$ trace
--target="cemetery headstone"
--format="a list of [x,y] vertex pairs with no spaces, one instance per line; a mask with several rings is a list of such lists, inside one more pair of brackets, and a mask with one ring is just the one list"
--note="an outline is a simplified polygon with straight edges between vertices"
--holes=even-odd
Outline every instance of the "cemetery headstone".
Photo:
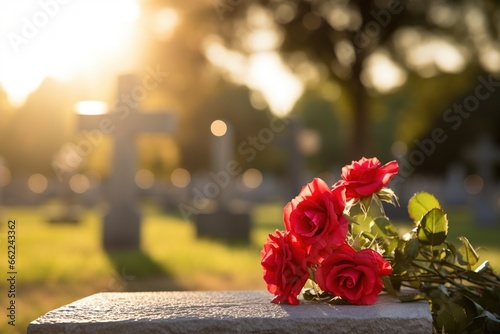
[[459,163],[451,164],[446,173],[445,180],[444,193],[444,197],[447,205],[459,206],[466,205],[467,201],[467,195],[464,189],[464,181],[466,177],[466,170],[465,166]]
[[79,127],[81,131],[85,131],[89,138],[110,134],[114,137],[114,148],[112,162],[112,172],[108,180],[108,191],[107,198],[109,209],[104,218],[103,229],[103,248],[108,249],[136,249],[140,247],[140,229],[141,217],[137,205],[137,188],[135,182],[135,176],[137,164],[137,155],[135,149],[135,138],[138,133],[153,132],[172,133],[175,128],[174,118],[172,114],[163,112],[157,113],[142,113],[139,108],[139,103],[144,97],[143,95],[134,99],[138,91],[145,90],[135,75],[124,75],[119,77],[118,86],[118,100],[127,102],[118,105],[111,112],[101,115],[79,115]]
[[[70,179],[73,173],[70,173],[56,182],[55,187],[55,195],[60,201],[60,203],[49,206],[47,216],[48,214],[47,220],[51,223],[79,223],[81,220],[81,210],[77,203],[76,194],[72,190],[70,186]],[[54,161],[62,161],[60,157],[56,156]],[[57,154],[62,155],[62,151]]]
[[288,155],[287,164],[288,180],[290,195],[290,199],[294,198],[300,191],[305,183],[303,182],[302,177],[303,165],[302,160],[303,158],[300,152],[298,142],[301,125],[296,119],[290,118],[288,123],[287,140],[286,147]]
[[71,189],[67,181],[64,181],[56,185],[56,196],[61,199],[61,203],[56,205],[51,206],[49,210],[47,220],[51,223],[68,223],[75,224],[81,222],[81,216],[82,212],[81,208],[77,203],[76,195]]
[[478,224],[489,225],[498,223],[499,219],[496,209],[496,202],[499,194],[496,186],[496,182],[494,170],[496,165],[500,164],[500,151],[494,144],[490,136],[486,135],[483,135],[474,147],[465,153],[467,157],[475,166],[476,172],[482,179],[483,183],[483,188],[479,194],[473,198],[473,206],[475,219]]
[[205,237],[218,238],[228,240],[237,240],[248,242],[250,238],[251,221],[250,216],[246,208],[235,207],[228,188],[234,181],[235,174],[237,169],[241,169],[241,167],[236,168],[237,162],[233,159],[234,153],[234,143],[233,130],[231,124],[218,120],[219,128],[214,130],[211,144],[212,160],[212,171],[209,173],[213,190],[215,203],[215,210],[208,212],[202,212],[196,215],[194,219],[196,228],[197,237]]
[[303,130],[299,120],[294,117],[285,116],[282,120],[286,126],[281,134],[277,136],[274,144],[286,154],[286,174],[281,185],[279,187],[279,194],[287,200],[287,201],[297,196],[301,190],[304,184],[308,182],[309,178],[304,175],[303,159],[304,158],[300,148],[301,132]]

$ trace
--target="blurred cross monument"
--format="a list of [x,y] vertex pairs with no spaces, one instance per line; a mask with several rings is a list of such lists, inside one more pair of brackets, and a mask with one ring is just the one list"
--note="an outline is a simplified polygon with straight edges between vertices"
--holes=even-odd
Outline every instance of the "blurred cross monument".
[[111,134],[114,138],[114,149],[112,163],[112,172],[108,181],[108,192],[107,197],[109,209],[104,218],[103,229],[103,248],[108,249],[138,249],[140,245],[140,230],[141,218],[137,205],[135,177],[137,162],[137,155],[135,149],[135,136],[140,133],[147,132],[155,132],[172,133],[175,128],[175,121],[172,113],[141,113],[139,109],[139,102],[143,100],[147,93],[146,88],[141,86],[141,83],[135,75],[121,75],[118,81],[118,104],[115,109],[106,114],[94,115],[79,115],[79,129],[86,132],[89,138],[93,135],[103,135],[97,131]]

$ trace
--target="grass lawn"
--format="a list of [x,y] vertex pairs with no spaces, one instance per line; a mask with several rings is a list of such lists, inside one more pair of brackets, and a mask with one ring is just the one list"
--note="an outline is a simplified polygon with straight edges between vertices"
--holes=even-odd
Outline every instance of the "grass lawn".
[[[43,211],[39,208],[3,207],[0,213],[0,247],[7,248],[6,221],[15,218],[17,225],[17,264],[16,327],[9,326],[3,311],[0,325],[0,333],[25,333],[27,324],[47,311],[94,293],[106,291],[199,290],[265,289],[260,264],[260,251],[268,233],[281,228],[282,205],[264,205],[256,207],[253,212],[254,226],[250,244],[232,244],[196,239],[193,225],[174,215],[167,215],[153,206],[145,205],[141,251],[105,253],[100,246],[100,219],[96,210],[85,211],[82,223],[76,225],[50,224],[45,221]],[[450,234],[452,238],[462,234],[468,237],[475,247],[484,246],[479,252],[482,257],[490,259],[495,268],[500,269],[500,245],[497,240],[500,235],[500,227],[481,229],[473,225],[466,210],[456,210],[450,213]],[[5,258],[0,260],[0,269],[5,277],[7,270],[7,253],[5,248],[0,254]],[[3,277],[0,286],[1,300],[6,300],[7,289]]]

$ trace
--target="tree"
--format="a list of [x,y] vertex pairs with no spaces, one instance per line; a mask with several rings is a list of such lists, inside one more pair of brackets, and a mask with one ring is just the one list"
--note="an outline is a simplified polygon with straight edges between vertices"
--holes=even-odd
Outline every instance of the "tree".
[[[275,1],[250,0],[246,1],[216,1],[217,11],[221,20],[217,30],[229,48],[243,52],[251,52],[245,39],[251,38],[255,31],[265,29],[274,30],[279,36],[278,50],[293,69],[297,53],[306,53],[308,62],[328,74],[327,80],[339,82],[347,96],[351,111],[352,135],[352,158],[368,153],[370,113],[372,109],[369,103],[373,94],[387,94],[409,81],[424,82],[439,76],[447,77],[447,87],[426,94],[439,96],[445,102],[467,88],[462,83],[477,75],[478,71],[500,72],[499,21],[494,19],[494,14],[499,8],[499,2],[492,0],[481,2],[460,1],[394,0],[364,1],[360,0],[302,1],[280,0]],[[430,110],[426,112],[419,112],[419,117],[428,118],[431,124],[433,114],[443,110]],[[272,24],[259,24],[266,15],[272,18]]]

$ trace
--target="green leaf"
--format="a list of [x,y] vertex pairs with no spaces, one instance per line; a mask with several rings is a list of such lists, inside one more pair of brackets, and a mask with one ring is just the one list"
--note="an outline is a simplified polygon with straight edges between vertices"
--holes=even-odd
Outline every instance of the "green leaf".
[[476,317],[483,311],[478,304],[477,304],[467,296],[461,296],[463,297],[458,299],[457,298],[456,303],[463,308],[466,314],[466,324],[470,324],[474,319]]
[[466,328],[467,324],[467,317],[465,309],[459,305],[453,302],[448,302],[447,307],[453,316],[456,323],[457,323],[458,327],[461,331]]
[[414,195],[410,200],[408,206],[408,211],[410,216],[416,224],[422,219],[422,217],[430,211],[435,208],[441,208],[441,207],[437,199],[432,195],[426,192],[421,192]]
[[387,217],[379,217],[374,219],[374,226],[372,226],[372,234],[376,234],[382,236],[397,237],[398,233],[395,227],[394,226]]
[[458,326],[451,312],[445,309],[442,309],[437,312],[436,324],[438,328],[442,328],[444,327],[446,333],[453,333],[457,332]]
[[417,257],[419,248],[419,240],[415,238],[414,238],[407,241],[406,244],[404,252],[405,254],[406,255],[414,259]]
[[434,246],[439,245],[445,241],[447,236],[448,230],[448,221],[446,215],[442,210],[438,208],[432,209],[422,217],[420,224],[417,231],[417,236],[419,241],[423,244]]
[[375,194],[380,201],[384,201],[391,204],[395,205],[399,205],[398,203],[398,199],[396,195],[392,189],[388,188],[383,188]]
[[461,236],[457,238],[461,241],[462,245],[459,249],[457,254],[458,256],[458,262],[463,265],[467,265],[468,269],[470,270],[472,265],[473,266],[479,261],[479,257],[475,250],[469,241],[466,237]]
[[389,277],[387,276],[386,276],[381,277],[381,278],[384,287],[389,294],[396,296],[399,294],[393,286]]
[[360,202],[360,208],[366,216],[370,208],[372,200],[372,195],[364,197],[361,198],[359,204]]
[[352,231],[353,235],[361,234],[361,233],[365,232],[370,231],[370,226],[373,221],[371,217],[363,215],[364,214],[360,214],[353,217],[355,224],[352,225]]
[[450,254],[448,258],[449,262],[454,263],[458,253],[458,251],[454,245],[450,243],[447,243],[448,249],[448,250]]
[[388,254],[392,254],[398,245],[399,244],[399,240],[397,238],[393,238],[389,243],[387,247],[387,252]]
[[422,294],[419,292],[399,292],[397,296],[401,302],[412,302],[422,300],[426,300],[429,298],[427,298]]
[[500,318],[491,313],[485,310],[482,314],[477,317],[471,322],[467,328],[468,331],[480,330],[484,333],[496,333],[500,332]]
[[500,318],[491,313],[487,311],[485,311],[486,318],[487,318],[485,322],[485,327],[488,333],[499,333],[500,331]]

